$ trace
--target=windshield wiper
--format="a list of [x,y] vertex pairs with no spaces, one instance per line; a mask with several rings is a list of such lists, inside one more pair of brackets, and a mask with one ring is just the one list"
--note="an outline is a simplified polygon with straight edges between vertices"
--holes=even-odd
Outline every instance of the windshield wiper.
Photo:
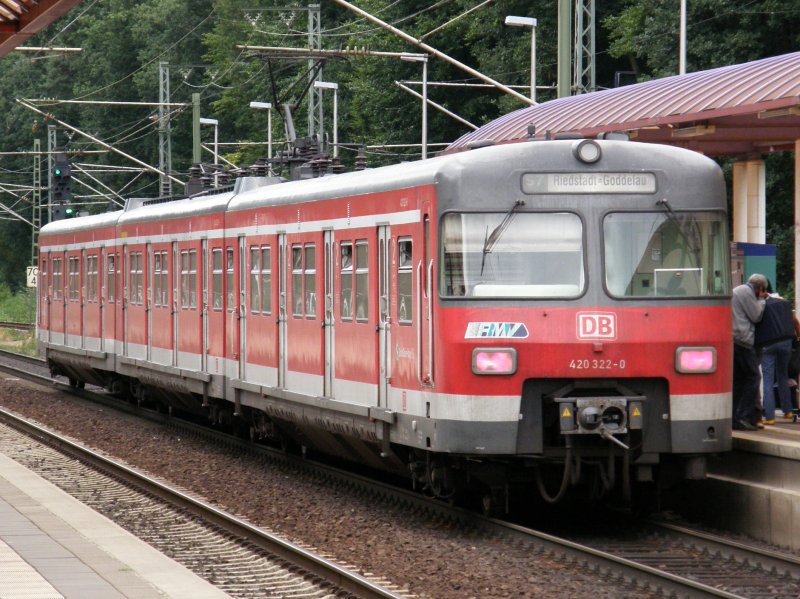
[[669,220],[677,226],[679,232],[686,242],[687,245],[693,254],[696,262],[699,262],[700,243],[697,237],[695,228],[688,227],[685,218],[679,218],[670,205],[666,197],[656,201],[656,205],[662,205],[666,210]]
[[[492,232],[486,236],[484,244],[481,268],[481,276],[483,275],[486,257],[493,249],[510,224],[518,208],[525,205],[524,200],[517,199],[498,226]],[[488,226],[487,231],[488,234]]]

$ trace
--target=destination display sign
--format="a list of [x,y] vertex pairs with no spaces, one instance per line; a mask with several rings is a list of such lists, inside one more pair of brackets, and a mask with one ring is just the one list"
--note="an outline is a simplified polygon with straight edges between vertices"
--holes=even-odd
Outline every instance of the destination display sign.
[[651,194],[656,192],[656,175],[651,173],[597,172],[599,173],[527,173],[522,175],[522,191],[527,194]]

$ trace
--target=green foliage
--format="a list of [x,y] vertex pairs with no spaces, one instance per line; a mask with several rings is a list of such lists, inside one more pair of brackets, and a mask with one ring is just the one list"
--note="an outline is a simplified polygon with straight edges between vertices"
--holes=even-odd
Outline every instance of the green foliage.
[[[30,45],[81,47],[82,53],[57,56],[13,52],[3,58],[0,82],[0,128],[4,151],[31,151],[35,137],[46,147],[49,119],[20,106],[16,98],[49,98],[157,102],[160,62],[170,63],[171,101],[188,104],[194,92],[200,95],[202,116],[218,118],[222,142],[258,142],[263,145],[222,146],[225,159],[244,167],[265,155],[266,114],[248,108],[253,100],[293,105],[294,126],[299,136],[308,135],[307,105],[308,65],[306,58],[284,59],[246,51],[236,46],[306,47],[308,40],[308,14],[303,5],[280,0],[110,0],[80,5],[30,41]],[[355,4],[425,43],[505,84],[519,85],[524,96],[530,81],[530,29],[503,26],[506,15],[537,17],[537,84],[555,87],[557,76],[558,3],[551,0],[497,0],[484,5],[478,0],[358,0]],[[357,145],[408,144],[400,149],[371,148],[368,155],[370,166],[418,157],[421,125],[421,101],[395,85],[396,81],[421,80],[421,65],[392,58],[352,57],[324,61],[322,78],[339,83],[339,138],[345,163],[353,160]],[[793,51],[800,45],[800,8],[795,0],[750,0],[744,4],[723,0],[693,0],[688,3],[688,70],[695,71]],[[596,63],[598,88],[612,87],[616,71],[636,71],[640,80],[676,74],[678,58],[679,3],[675,0],[607,0],[596,3]],[[56,104],[42,110],[152,165],[158,163],[158,114],[155,106],[132,106]],[[397,52],[423,51],[332,1],[321,2],[322,47],[328,49],[348,47]],[[784,290],[790,281],[792,208],[791,170],[783,157],[769,157],[768,241],[779,245],[779,284]],[[478,126],[524,106],[521,101],[491,88],[431,87],[429,98]],[[15,291],[24,284],[24,268],[30,260],[30,227],[12,220],[0,222],[0,283]],[[185,181],[192,158],[191,108],[176,108],[171,121],[173,166],[176,176]],[[132,181],[129,172],[103,175],[103,184],[128,196],[157,196],[158,177],[149,173]],[[471,129],[431,108],[428,112],[429,144],[449,143]],[[5,183],[30,186],[34,176],[31,156],[1,156],[0,175]],[[442,59],[429,60],[429,81],[479,83],[476,79]],[[85,209],[95,212],[108,208],[91,190],[74,185],[73,193],[86,199]],[[79,162],[131,166],[125,159],[114,154],[85,154]],[[59,128],[57,142],[76,150],[98,147]],[[30,194],[1,200],[27,218],[31,215]],[[279,146],[286,136],[281,110],[273,111],[273,137]],[[330,132],[332,96],[323,93],[325,129]],[[543,102],[553,98],[556,90],[539,90],[536,97]],[[208,145],[211,131],[203,129],[201,135]]]
[[9,286],[0,282],[0,321],[20,323],[34,323],[36,314],[36,295],[34,289],[25,289],[14,293]]

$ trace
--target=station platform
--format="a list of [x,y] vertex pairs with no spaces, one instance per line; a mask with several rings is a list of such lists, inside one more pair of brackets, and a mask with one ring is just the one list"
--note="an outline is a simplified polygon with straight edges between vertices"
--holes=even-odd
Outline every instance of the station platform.
[[733,451],[708,459],[708,479],[693,484],[684,504],[687,514],[710,525],[740,533],[793,551],[800,551],[800,423],[778,418],[776,424],[757,431],[733,431]]
[[8,457],[0,454],[0,598],[5,599],[221,599],[229,596],[198,576]]

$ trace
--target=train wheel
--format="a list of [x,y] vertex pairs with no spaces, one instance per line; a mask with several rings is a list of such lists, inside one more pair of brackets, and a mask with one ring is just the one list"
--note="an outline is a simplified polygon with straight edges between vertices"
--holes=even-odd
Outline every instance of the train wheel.
[[491,517],[502,517],[507,511],[505,490],[501,487],[484,488],[479,505],[484,516]]

